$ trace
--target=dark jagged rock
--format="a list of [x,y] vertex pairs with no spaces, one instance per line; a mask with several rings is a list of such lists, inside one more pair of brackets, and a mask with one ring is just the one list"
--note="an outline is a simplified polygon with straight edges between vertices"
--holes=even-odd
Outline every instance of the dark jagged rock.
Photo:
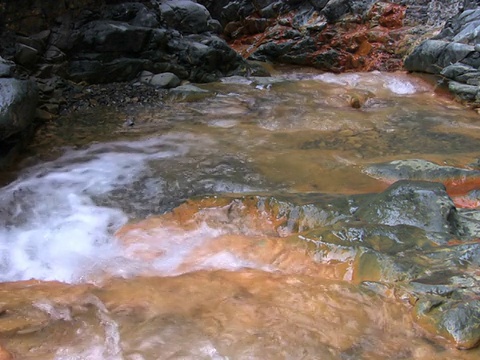
[[473,1],[465,1],[464,11],[453,17],[448,21],[442,31],[434,38],[421,43],[405,60],[405,66],[407,70],[437,74],[441,74],[448,83],[449,90],[461,100],[472,103],[476,106],[480,105],[480,96],[479,92],[480,76],[479,68],[480,64],[480,49],[477,45],[480,41],[480,37],[477,30],[480,25],[480,10],[477,3]]
[[338,72],[352,70],[401,70],[403,58],[414,42],[434,27],[442,26],[448,18],[459,9],[463,0],[449,1],[445,0],[435,1],[392,0],[387,2],[377,2],[370,0],[339,0],[281,1],[275,0],[255,1],[251,0],[221,1],[200,0],[209,10],[213,17],[221,22],[225,34],[230,40],[233,47],[245,57],[263,61],[267,60],[291,64],[313,66],[324,70]]
[[[46,9],[40,8],[45,14],[40,28],[50,27],[50,29],[17,38],[15,60],[24,67],[30,75],[45,77],[56,75],[67,77],[77,82],[86,81],[92,83],[101,83],[133,80],[143,69],[155,73],[172,72],[180,78],[198,82],[206,82],[216,80],[220,77],[235,74],[246,74],[250,69],[249,64],[216,35],[221,29],[220,23],[212,18],[205,7],[193,1],[176,1],[148,2],[147,1],[121,2],[111,5],[109,1],[101,1],[84,9],[75,6],[71,9],[62,4]],[[7,22],[7,28],[18,29],[11,21],[18,16],[13,5],[7,8],[12,15]]]

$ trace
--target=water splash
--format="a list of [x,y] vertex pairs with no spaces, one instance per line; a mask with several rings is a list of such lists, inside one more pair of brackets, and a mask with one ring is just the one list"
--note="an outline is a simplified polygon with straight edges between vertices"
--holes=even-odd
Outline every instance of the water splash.
[[156,138],[135,142],[120,142],[94,145],[82,150],[69,151],[56,160],[30,168],[16,181],[1,189],[0,196],[0,262],[0,281],[25,280],[29,279],[56,280],[71,282],[78,280],[82,275],[102,266],[107,260],[120,254],[120,250],[114,240],[113,232],[127,221],[127,216],[119,208],[99,206],[95,203],[94,198],[132,183],[152,160],[183,155],[188,151],[188,146],[181,142],[179,133]]

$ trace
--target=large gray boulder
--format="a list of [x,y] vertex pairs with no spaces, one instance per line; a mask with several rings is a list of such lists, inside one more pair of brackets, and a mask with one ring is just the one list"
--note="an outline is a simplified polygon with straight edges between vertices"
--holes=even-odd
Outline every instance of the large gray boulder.
[[404,64],[406,69],[410,71],[416,71],[442,75],[448,84],[449,90],[460,99],[480,106],[480,45],[480,9],[476,1],[465,1],[464,11],[448,20],[442,31],[435,38],[422,42],[405,60]]
[[184,33],[195,34],[211,31],[219,30],[218,23],[212,19],[208,10],[202,5],[192,1],[186,0],[175,1],[166,1],[160,5],[161,18],[166,23],[168,27],[174,28]]
[[444,68],[452,64],[459,63],[463,61],[466,57],[475,51],[474,46],[466,44],[441,40],[426,40],[415,49],[411,55],[406,58],[405,63],[405,67],[410,71],[417,71],[435,74],[440,74]]
[[0,141],[22,131],[31,124],[34,117],[37,101],[37,90],[34,82],[29,80],[19,80],[11,78],[0,78]]
[[34,82],[29,80],[19,80],[12,78],[0,78],[0,167],[4,165],[4,158],[9,156],[14,148],[26,140],[32,132],[38,96],[36,86]]

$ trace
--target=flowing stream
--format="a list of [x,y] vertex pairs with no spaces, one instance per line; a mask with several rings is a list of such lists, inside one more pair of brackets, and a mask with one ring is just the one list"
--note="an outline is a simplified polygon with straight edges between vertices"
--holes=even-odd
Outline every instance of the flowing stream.
[[[388,185],[365,174],[364,169],[368,164],[399,159],[423,159],[446,165],[467,167],[479,160],[480,124],[478,114],[451,100],[427,79],[402,73],[355,73],[335,75],[308,69],[282,69],[272,78],[228,78],[219,83],[198,85],[208,93],[168,96],[161,107],[138,105],[123,113],[112,107],[83,111],[50,125],[40,133],[20,166],[4,176],[0,194],[0,359],[8,359],[4,349],[21,359],[479,359],[479,349],[461,351],[416,325],[409,307],[392,296],[381,296],[352,281],[350,265],[317,261],[300,246],[283,239],[296,231],[287,225],[278,233],[271,218],[247,211],[242,203],[224,200],[225,193],[232,197],[250,194],[286,197],[304,202],[310,197],[332,197],[383,191]],[[134,120],[133,127],[123,124],[127,118]]]

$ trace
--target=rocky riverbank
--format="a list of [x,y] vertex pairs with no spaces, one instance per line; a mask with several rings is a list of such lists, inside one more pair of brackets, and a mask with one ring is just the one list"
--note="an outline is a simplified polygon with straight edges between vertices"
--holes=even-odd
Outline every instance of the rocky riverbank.
[[[5,15],[0,27],[2,38],[0,56],[10,62],[8,73],[17,78],[34,80],[38,86],[39,109],[36,113],[39,120],[50,120],[66,109],[74,110],[80,107],[103,105],[122,106],[129,103],[158,101],[161,90],[185,82],[210,82],[229,75],[268,75],[267,70],[245,59],[309,66],[332,72],[381,70],[390,71],[402,69],[404,57],[422,40],[433,34],[453,15],[457,14],[436,38],[421,44],[407,60],[407,70],[438,73],[449,80],[449,88],[463,100],[478,102],[478,78],[475,27],[480,15],[473,0],[444,1],[440,0],[411,1],[393,0],[384,2],[347,0],[298,1],[256,0],[147,1],[89,0],[48,4],[37,1],[0,1],[0,10]],[[5,143],[9,133],[21,131],[5,123],[0,140]],[[90,86],[97,83],[117,85]],[[31,118],[22,123],[32,123]]]
[[460,100],[472,104],[477,108],[480,104],[480,60],[480,39],[478,32],[480,25],[480,10],[478,1],[466,1],[463,10],[449,20],[439,34],[421,43],[405,60],[405,68],[410,71],[417,71],[435,74],[442,77],[450,90]]
[[[126,104],[141,102],[155,103],[161,100],[161,89],[179,85],[181,81],[210,82],[225,76],[250,74],[259,75],[266,73],[263,69],[249,63],[227,45],[220,35],[221,28],[218,21],[214,20],[204,6],[191,1],[138,1],[134,2],[114,1],[90,1],[47,4],[40,2],[18,1],[14,2],[2,2],[0,7],[6,17],[1,25],[2,39],[0,54],[9,62],[1,76],[13,76],[20,79],[30,78],[37,83],[39,103],[37,119],[48,120],[65,111],[72,111],[85,106],[94,107],[100,105],[121,107]],[[1,143],[10,142],[11,134],[24,131],[11,121],[2,121]],[[29,124],[28,128],[35,127],[32,114],[22,114],[22,123]],[[106,84],[101,86],[93,86],[89,84]],[[157,73],[164,79],[158,77],[152,80]]]

